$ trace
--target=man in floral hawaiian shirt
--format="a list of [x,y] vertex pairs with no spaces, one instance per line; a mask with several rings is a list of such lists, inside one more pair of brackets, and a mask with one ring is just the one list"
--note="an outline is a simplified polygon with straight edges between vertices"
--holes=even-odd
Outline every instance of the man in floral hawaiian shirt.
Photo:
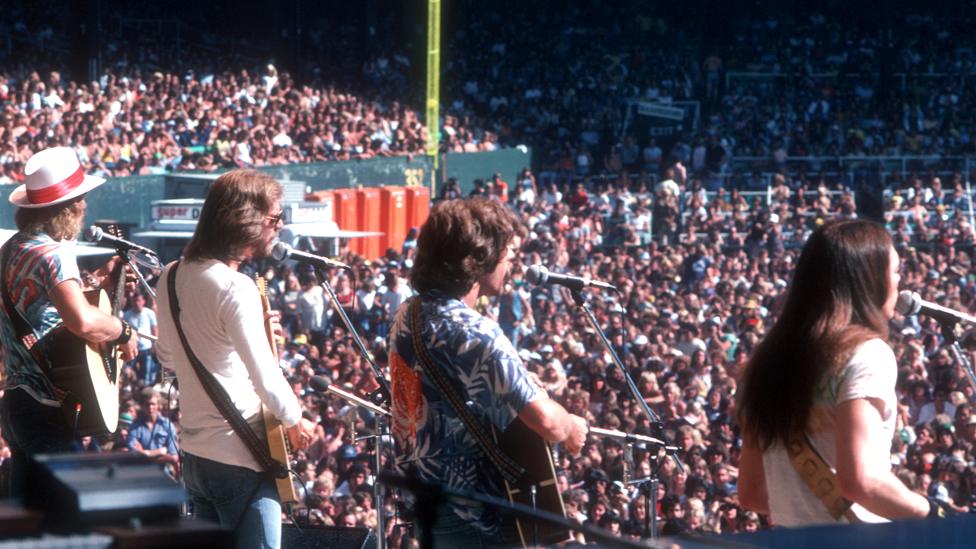
[[[415,300],[419,302],[419,332],[427,352],[481,424],[503,430],[517,417],[549,442],[562,442],[571,453],[578,453],[586,439],[587,423],[549,398],[524,367],[513,345],[503,334],[497,323],[474,310],[479,296],[498,296],[507,278],[518,246],[520,228],[514,215],[499,203],[479,198],[445,201],[435,206],[420,233],[410,283],[419,294],[400,307],[390,332],[393,415],[396,467],[401,473],[460,489],[502,497],[501,475],[417,360],[411,315]],[[431,533],[435,547],[483,547],[512,545],[516,538],[513,528],[491,509],[468,501],[451,501],[439,503]]]

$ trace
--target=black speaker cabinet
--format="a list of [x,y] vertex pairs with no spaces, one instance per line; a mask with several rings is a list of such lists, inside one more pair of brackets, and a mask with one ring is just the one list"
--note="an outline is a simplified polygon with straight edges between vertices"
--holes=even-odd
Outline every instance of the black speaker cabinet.
[[119,453],[101,454],[49,454],[36,456],[31,462],[25,499],[27,507],[45,512],[49,524],[69,527],[127,523],[135,519],[144,522],[163,520],[174,520],[178,518],[181,504],[187,499],[184,488],[164,474],[161,465],[140,454]]
[[299,528],[293,525],[284,524],[282,528],[282,547],[290,549],[317,549],[321,548],[338,549],[362,549],[375,545],[375,534],[371,529],[327,526],[307,526]]

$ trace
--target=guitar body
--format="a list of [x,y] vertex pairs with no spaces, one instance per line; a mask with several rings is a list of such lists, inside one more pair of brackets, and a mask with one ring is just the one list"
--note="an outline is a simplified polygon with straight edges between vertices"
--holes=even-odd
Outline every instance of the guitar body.
[[[119,414],[119,379],[123,365],[120,353],[113,347],[109,352],[102,353],[97,346],[72,333],[62,325],[53,329],[37,343],[46,354],[50,367],[46,373],[55,387],[67,394],[61,399],[67,425],[74,429],[77,405],[81,406],[76,429],[77,436],[99,435],[113,433],[117,430]],[[92,290],[84,293],[89,302],[107,314],[112,315],[112,309],[107,294],[102,290]]]
[[[535,508],[564,516],[565,510],[561,494],[558,489],[555,466],[549,444],[518,418],[501,434],[495,433],[499,448],[522,467],[525,471],[519,482],[515,484],[504,482],[508,498],[511,502],[533,507],[531,489],[532,484],[536,486]],[[572,532],[564,526],[545,521],[518,517],[516,521],[517,527],[523,546],[548,545],[568,541]]]
[[[286,428],[262,405],[263,418],[271,457],[276,461],[283,464],[290,470],[291,466],[289,461],[290,447],[287,440]],[[290,475],[283,478],[276,478],[275,483],[281,505],[296,503],[300,500]]]

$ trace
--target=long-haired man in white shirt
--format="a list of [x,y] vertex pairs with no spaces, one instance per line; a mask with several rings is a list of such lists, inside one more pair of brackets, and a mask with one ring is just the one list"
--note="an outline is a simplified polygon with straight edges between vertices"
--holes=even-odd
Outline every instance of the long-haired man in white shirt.
[[[254,281],[238,271],[241,262],[267,256],[282,224],[281,187],[273,178],[252,170],[234,170],[219,177],[210,188],[195,231],[176,273],[175,291],[179,299],[180,319],[190,347],[210,373],[218,379],[240,412],[257,433],[263,433],[261,404],[285,425],[293,449],[305,448],[311,439],[314,424],[302,418],[300,405],[275,360],[264,329],[264,313]],[[180,386],[182,421],[181,447],[184,451],[183,472],[195,516],[208,519],[235,530],[238,547],[280,547],[280,505],[272,476],[261,467],[206,393],[177,335],[166,283],[172,263],[161,274],[159,289],[159,357],[164,365],[175,370]]]

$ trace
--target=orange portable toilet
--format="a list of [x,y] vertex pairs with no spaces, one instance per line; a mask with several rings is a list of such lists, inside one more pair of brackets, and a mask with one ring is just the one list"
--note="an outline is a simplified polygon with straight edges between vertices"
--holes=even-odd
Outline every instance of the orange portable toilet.
[[[381,219],[381,194],[378,188],[364,188],[356,190],[357,201],[358,231],[377,232],[382,232]],[[386,251],[382,248],[384,235],[359,238],[352,249],[367,259],[371,260],[379,258]]]
[[336,189],[332,191],[334,203],[333,209],[334,215],[334,219],[340,230],[354,231],[359,230],[357,211],[357,199],[355,189]]
[[382,212],[381,229],[384,233],[382,249],[383,254],[390,248],[400,251],[408,228],[407,223],[406,190],[402,187],[391,186],[380,188],[381,196]]
[[430,189],[426,186],[410,186],[405,188],[406,196],[407,217],[406,222],[408,229],[414,227],[420,228],[426,220],[429,214],[430,208]]

